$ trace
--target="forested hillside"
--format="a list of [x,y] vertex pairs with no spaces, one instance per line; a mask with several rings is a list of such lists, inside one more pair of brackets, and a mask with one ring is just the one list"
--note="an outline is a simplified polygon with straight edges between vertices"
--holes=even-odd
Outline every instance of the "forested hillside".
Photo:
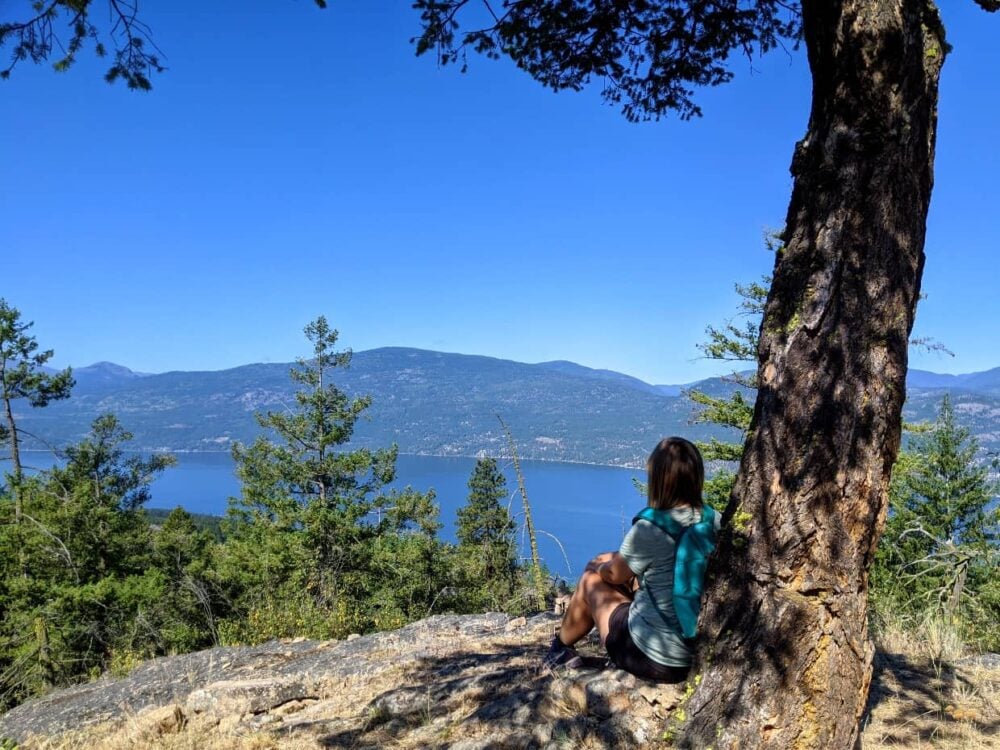
[[[569,362],[527,364],[493,358],[402,348],[383,348],[355,353],[350,369],[338,374],[338,385],[348,393],[372,395],[371,419],[358,423],[354,445],[380,446],[395,442],[403,452],[443,455],[470,455],[498,449],[503,441],[495,415],[501,414],[518,437],[526,458],[628,465],[641,465],[650,445],[665,434],[685,433],[699,440],[725,435],[721,428],[704,424],[691,425],[692,405],[680,386],[653,385],[617,372],[591,369]],[[253,412],[278,409],[290,403],[292,391],[287,364],[254,364],[215,372],[172,372],[144,376],[117,365],[101,363],[73,371],[77,382],[71,398],[39,411],[25,408],[16,416],[25,429],[49,444],[66,445],[81,439],[98,413],[113,412],[131,427],[137,449],[192,451],[228,450],[233,441],[250,441],[259,433]],[[985,451],[1000,449],[1000,373],[1000,369],[961,376],[912,371],[905,417],[909,421],[931,420],[943,393],[950,390],[959,422],[971,429]],[[707,394],[724,395],[734,386],[717,378],[690,385]]]

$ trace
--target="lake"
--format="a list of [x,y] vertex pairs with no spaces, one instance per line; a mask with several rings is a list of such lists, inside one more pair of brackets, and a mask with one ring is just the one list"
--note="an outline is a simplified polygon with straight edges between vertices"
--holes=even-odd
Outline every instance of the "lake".
[[[643,477],[643,472],[612,467],[550,462],[522,461],[522,469],[538,535],[539,551],[551,572],[570,579],[577,577],[587,561],[599,551],[617,549],[631,518],[645,503],[634,487],[632,478]],[[150,508],[172,508],[179,505],[192,512],[221,515],[226,511],[228,498],[239,494],[239,484],[234,474],[234,465],[229,453],[186,453],[177,455],[178,464],[165,472],[152,484]],[[456,510],[465,503],[468,495],[467,483],[475,464],[475,458],[400,455],[397,462],[397,478],[392,487],[402,488],[408,485],[418,490],[434,489],[441,510],[442,538],[453,541]],[[529,554],[528,542],[524,536],[523,511],[512,466],[509,461],[500,463],[507,480],[511,512],[519,526],[519,539],[525,556]],[[50,453],[30,452],[24,455],[23,463],[35,469],[46,469],[56,461]],[[9,462],[0,462],[0,470],[9,469]]]

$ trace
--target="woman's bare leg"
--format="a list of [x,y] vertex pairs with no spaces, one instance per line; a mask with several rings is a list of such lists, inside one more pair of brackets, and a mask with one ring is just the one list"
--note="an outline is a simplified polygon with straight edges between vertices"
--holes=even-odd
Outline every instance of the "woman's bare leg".
[[608,622],[611,614],[618,605],[631,601],[623,587],[610,584],[604,581],[597,572],[598,566],[610,560],[614,553],[609,552],[598,555],[587,564],[565,612],[559,633],[559,640],[569,647],[588,634],[596,624],[603,644],[608,632]]

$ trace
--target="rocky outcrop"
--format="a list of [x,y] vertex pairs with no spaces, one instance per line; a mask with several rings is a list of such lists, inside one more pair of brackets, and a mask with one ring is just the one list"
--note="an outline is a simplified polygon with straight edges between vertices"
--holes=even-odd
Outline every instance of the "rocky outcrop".
[[[678,688],[649,684],[607,666],[595,641],[583,645],[584,667],[541,675],[536,669],[559,619],[551,614],[526,619],[487,614],[432,617],[395,631],[337,641],[273,642],[254,647],[222,648],[147,662],[122,679],[105,679],[50,694],[15,709],[0,719],[0,749],[8,737],[25,749],[186,750],[301,750],[319,748],[451,748],[455,750],[499,750],[503,748],[628,748],[641,745],[663,746],[684,713],[684,695]],[[892,746],[904,750],[926,748],[929,736],[958,747],[993,748],[1000,733],[1000,662],[996,653],[961,659],[948,669],[932,660],[881,651],[877,658],[862,744],[863,750]]]
[[104,679],[57,692],[14,709],[0,720],[0,737],[9,737],[28,747],[57,741],[59,747],[245,747],[251,739],[279,747],[435,747],[471,750],[518,747],[632,747],[662,736],[681,695],[677,688],[646,683],[607,665],[595,643],[583,647],[584,667],[555,674],[539,674],[537,666],[559,619],[549,614],[528,619],[486,614],[432,617],[395,631],[337,641],[273,642],[254,647],[222,648],[150,661],[122,679]]

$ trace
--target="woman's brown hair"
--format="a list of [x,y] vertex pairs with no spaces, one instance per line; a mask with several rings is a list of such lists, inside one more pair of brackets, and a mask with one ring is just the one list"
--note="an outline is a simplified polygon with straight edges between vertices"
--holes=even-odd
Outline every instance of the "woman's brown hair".
[[704,467],[702,457],[696,446],[689,441],[679,437],[669,437],[664,439],[654,448],[647,461],[648,487],[648,503],[650,507],[664,510],[683,505],[699,508],[703,505],[702,492],[704,481]]

